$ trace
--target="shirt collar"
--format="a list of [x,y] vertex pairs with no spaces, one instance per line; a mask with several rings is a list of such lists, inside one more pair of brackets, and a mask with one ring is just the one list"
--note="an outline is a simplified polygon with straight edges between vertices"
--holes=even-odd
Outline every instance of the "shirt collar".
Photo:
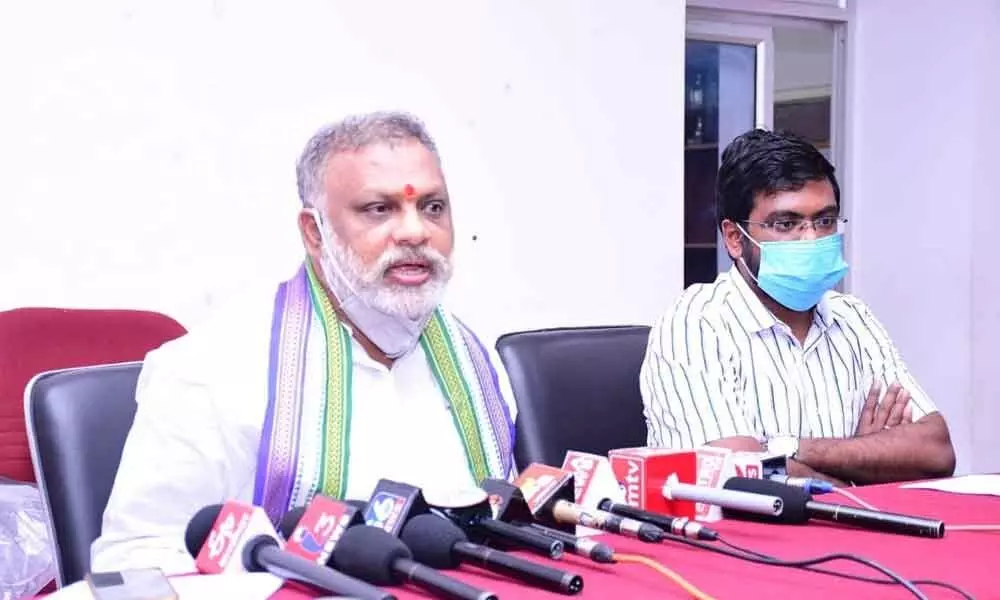
[[813,317],[813,321],[815,325],[824,331],[832,325],[833,319],[829,304],[829,300],[833,292],[828,291],[823,296],[815,308]]
[[[773,313],[765,306],[734,264],[726,275],[737,292],[733,308],[745,317],[743,325],[748,331],[757,332],[764,331],[780,323]],[[833,322],[828,300],[832,292],[827,292],[816,306],[813,315],[813,323],[824,332]]]

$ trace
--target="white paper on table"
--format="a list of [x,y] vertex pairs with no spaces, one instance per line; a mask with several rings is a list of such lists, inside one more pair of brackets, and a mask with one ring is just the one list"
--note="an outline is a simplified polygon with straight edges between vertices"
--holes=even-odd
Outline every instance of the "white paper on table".
[[1000,496],[1000,475],[994,474],[974,474],[938,480],[903,484],[899,488],[914,489],[927,489],[959,494]]
[[[268,573],[244,573],[242,574],[212,575],[194,575],[170,578],[170,582],[181,600],[197,600],[201,598],[208,600],[217,600],[221,598],[238,598],[242,600],[267,600],[281,587],[283,580]],[[88,583],[81,581],[61,589],[45,598],[47,600],[93,600]]]

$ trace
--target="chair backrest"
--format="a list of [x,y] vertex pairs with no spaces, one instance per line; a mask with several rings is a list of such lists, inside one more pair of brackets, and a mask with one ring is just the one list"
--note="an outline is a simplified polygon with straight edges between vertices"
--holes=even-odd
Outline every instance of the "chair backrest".
[[0,312],[0,477],[30,482],[34,475],[31,465],[25,431],[24,398],[25,387],[36,374],[47,371],[74,367],[142,360],[149,351],[185,333],[185,328],[167,315],[147,311],[39,308],[23,308]]
[[136,413],[135,393],[141,362],[128,363],[61,370],[39,374],[30,383],[24,395],[25,410],[30,447],[40,492],[49,516],[50,536],[56,552],[59,585],[63,586],[81,580],[90,568],[90,545],[100,534],[103,514],[114,483],[124,444]]
[[496,346],[509,378],[517,403],[515,459],[520,469],[536,461],[560,467],[568,449],[604,455],[613,448],[645,446],[647,431],[639,385],[639,376],[650,328],[645,326],[612,326],[607,327],[566,328],[512,333],[499,337]]

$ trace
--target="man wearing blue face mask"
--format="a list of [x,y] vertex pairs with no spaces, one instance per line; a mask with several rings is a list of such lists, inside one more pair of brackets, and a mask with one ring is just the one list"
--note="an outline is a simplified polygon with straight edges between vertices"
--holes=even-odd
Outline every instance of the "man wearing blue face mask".
[[467,327],[439,305],[452,271],[452,205],[435,144],[419,121],[402,113],[374,113],[351,117],[320,130],[309,141],[297,164],[298,191],[302,205],[297,222],[304,248],[304,261],[288,281],[247,293],[201,328],[148,354],[137,387],[137,412],[104,516],[102,532],[92,549],[94,571],[156,566],[171,573],[194,571],[194,561],[185,548],[184,532],[189,519],[202,507],[233,499],[262,506],[273,521],[319,494],[341,499],[369,497],[381,477],[408,482],[434,494],[476,486],[482,479],[512,476],[513,425],[507,384],[491,355]]
[[705,444],[738,450],[761,451],[787,455],[792,476],[820,476],[834,482],[874,483],[951,475],[956,461],[946,421],[911,375],[882,325],[859,299],[833,290],[849,269],[842,254],[844,218],[840,216],[840,192],[832,165],[811,145],[795,136],[755,130],[736,138],[724,151],[718,177],[717,196],[720,231],[734,266],[711,283],[690,286],[652,330],[640,377],[650,446],[685,448]]

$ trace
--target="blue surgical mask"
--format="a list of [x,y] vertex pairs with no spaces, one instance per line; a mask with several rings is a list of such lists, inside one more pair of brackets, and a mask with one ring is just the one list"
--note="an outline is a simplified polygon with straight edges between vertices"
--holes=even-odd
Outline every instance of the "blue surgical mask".
[[[757,242],[740,227],[741,232],[753,243],[760,248],[760,260],[758,272],[754,279],[759,288],[780,304],[794,311],[807,311],[816,306],[826,292],[834,288],[848,272],[848,266],[843,257],[843,238],[841,232],[814,239]],[[754,277],[746,262],[741,258],[748,273]]]

